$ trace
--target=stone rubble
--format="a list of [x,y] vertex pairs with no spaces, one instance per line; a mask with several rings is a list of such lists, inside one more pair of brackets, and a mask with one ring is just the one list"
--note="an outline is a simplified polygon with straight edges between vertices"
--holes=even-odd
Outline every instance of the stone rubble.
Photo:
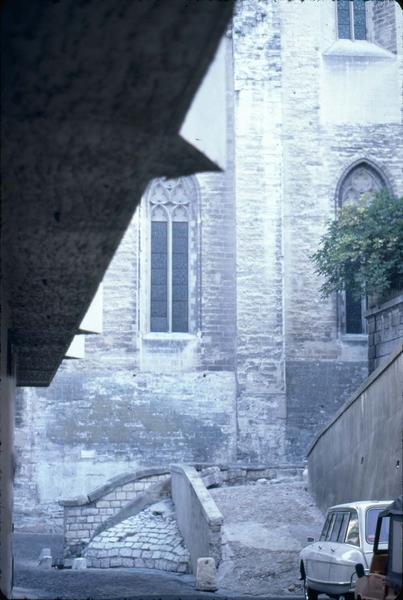
[[299,552],[307,543],[307,536],[313,536],[318,539],[324,517],[307,491],[301,476],[293,478],[279,472],[276,478],[265,482],[257,480],[246,485],[226,486],[209,490],[224,518],[222,560],[218,570],[219,589],[234,593],[260,595],[275,595],[302,594],[302,586],[299,577]]

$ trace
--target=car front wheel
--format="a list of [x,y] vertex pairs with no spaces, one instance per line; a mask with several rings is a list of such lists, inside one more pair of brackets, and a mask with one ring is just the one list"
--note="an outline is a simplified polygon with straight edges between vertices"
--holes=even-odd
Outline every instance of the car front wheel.
[[304,596],[305,600],[317,600],[318,598],[318,592],[315,590],[314,590],[308,586],[306,579],[304,579]]

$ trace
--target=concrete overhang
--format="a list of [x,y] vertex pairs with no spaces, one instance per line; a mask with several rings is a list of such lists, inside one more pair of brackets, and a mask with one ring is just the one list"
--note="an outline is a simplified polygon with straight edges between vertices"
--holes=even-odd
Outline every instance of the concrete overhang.
[[3,277],[11,315],[10,337],[18,353],[17,382],[20,386],[45,386],[50,383],[73,338],[149,180],[154,177],[173,177],[217,169],[216,164],[181,138],[178,133],[192,100],[212,59],[232,13],[233,0],[69,0],[46,2],[39,0],[15,0],[5,3],[2,12],[2,259]]

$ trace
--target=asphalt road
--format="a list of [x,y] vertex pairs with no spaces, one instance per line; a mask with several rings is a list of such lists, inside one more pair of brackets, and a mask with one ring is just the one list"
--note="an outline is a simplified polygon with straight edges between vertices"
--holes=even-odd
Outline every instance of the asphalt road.
[[[124,600],[191,600],[213,598],[217,600],[245,600],[255,598],[258,596],[239,595],[223,590],[213,593],[196,591],[194,585],[194,576],[173,574],[143,569],[90,569],[82,571],[73,571],[69,569],[42,569],[38,567],[38,558],[42,548],[50,547],[53,557],[61,556],[63,544],[62,536],[56,536],[16,533],[14,537],[14,598],[36,600]],[[301,596],[293,596],[289,594],[287,598],[294,600],[302,600]],[[270,596],[265,595],[258,598],[280,598],[274,595]]]

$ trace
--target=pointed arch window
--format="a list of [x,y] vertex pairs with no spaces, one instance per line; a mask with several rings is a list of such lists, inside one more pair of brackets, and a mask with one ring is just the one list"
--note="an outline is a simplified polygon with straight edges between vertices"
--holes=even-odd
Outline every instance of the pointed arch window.
[[[379,191],[387,186],[385,179],[376,167],[365,161],[361,161],[351,167],[342,179],[338,191],[338,207],[341,208],[344,204],[358,201],[363,195],[372,196]],[[346,334],[362,334],[366,333],[366,325],[365,314],[367,307],[367,296],[357,298],[347,286],[340,299],[339,308],[339,313],[341,328],[342,332]]]
[[191,332],[194,328],[194,294],[197,275],[197,190],[194,178],[184,177],[176,180],[157,179],[153,182],[147,195],[147,202],[150,240],[149,249],[150,259],[149,288],[149,332]]

